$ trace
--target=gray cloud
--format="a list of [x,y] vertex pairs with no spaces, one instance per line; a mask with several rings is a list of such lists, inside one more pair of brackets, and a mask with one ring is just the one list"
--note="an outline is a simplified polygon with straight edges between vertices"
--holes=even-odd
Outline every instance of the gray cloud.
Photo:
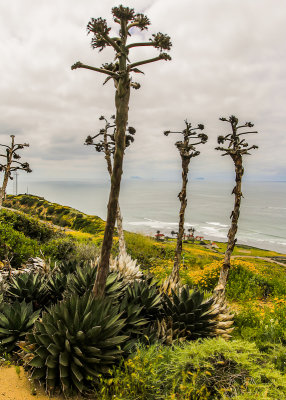
[[[157,0],[151,1],[133,0],[123,3],[147,14],[152,22],[150,32],[136,33],[135,39],[145,40],[153,33],[160,31],[170,34],[173,43],[171,63],[162,61],[142,67],[146,75],[134,77],[143,85],[139,91],[133,91],[131,97],[129,121],[137,130],[135,143],[126,152],[124,177],[139,176],[156,179],[176,179],[179,175],[179,162],[173,139],[164,137],[162,132],[167,129],[181,129],[186,118],[196,123],[205,123],[210,142],[201,147],[201,155],[192,164],[191,174],[215,179],[227,177],[233,172],[231,163],[214,150],[217,135],[226,132],[227,126],[217,120],[221,116],[236,115],[244,121],[253,121],[259,134],[249,138],[249,142],[258,144],[260,148],[247,160],[246,176],[250,179],[285,179],[285,100],[286,95],[285,4],[284,0],[231,0],[177,0]],[[78,60],[99,67],[102,63],[114,59],[111,49],[99,53],[91,49],[85,28],[91,17],[103,16],[112,24],[111,7],[119,2],[107,0],[103,2],[66,0],[58,2],[15,0],[0,4],[1,63],[0,100],[0,143],[8,142],[10,133],[16,134],[18,140],[30,142],[31,146],[24,154],[33,168],[33,179],[106,177],[104,158],[83,145],[85,137],[102,127],[98,118],[102,114],[108,116],[114,114],[114,89],[111,83],[103,86],[104,77],[99,74],[84,70],[71,71],[70,66]],[[154,50],[142,48],[131,53],[132,61],[157,54]]]

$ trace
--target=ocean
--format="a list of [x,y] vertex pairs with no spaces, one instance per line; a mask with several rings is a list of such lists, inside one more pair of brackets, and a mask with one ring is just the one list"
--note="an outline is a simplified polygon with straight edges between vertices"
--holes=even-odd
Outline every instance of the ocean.
[[[243,182],[243,194],[237,238],[239,243],[279,252],[286,253],[286,182]],[[178,228],[178,217],[180,204],[177,196],[180,190],[181,182],[153,181],[146,181],[139,179],[123,180],[120,195],[120,205],[123,217],[123,226],[125,230],[153,235],[159,230],[165,235]],[[185,229],[195,227],[195,235],[202,236],[206,239],[221,241],[226,241],[235,195],[231,195],[234,184],[233,182],[212,182],[205,180],[190,180],[188,184],[188,204],[185,217]],[[48,200],[73,207],[85,213],[99,216],[106,220],[106,208],[109,192],[109,184],[100,182],[84,181],[54,181],[52,182],[29,182],[29,193],[45,197]]]

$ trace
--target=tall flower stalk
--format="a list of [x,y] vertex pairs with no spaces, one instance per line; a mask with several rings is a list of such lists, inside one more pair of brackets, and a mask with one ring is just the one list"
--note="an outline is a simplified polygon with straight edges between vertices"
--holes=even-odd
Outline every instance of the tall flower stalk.
[[[249,146],[244,137],[244,135],[251,133],[257,133],[257,131],[245,131],[246,128],[251,128],[255,125],[250,122],[240,125],[239,124],[238,118],[233,115],[228,118],[220,118],[221,121],[228,122],[231,126],[231,133],[224,136],[218,136],[218,144],[227,146],[222,146],[216,147],[216,150],[223,151],[222,156],[229,155],[233,160],[235,168],[235,179],[236,183],[232,192],[235,196],[234,207],[230,217],[231,219],[231,225],[228,234],[228,239],[227,248],[225,253],[223,265],[221,269],[218,283],[214,291],[218,295],[224,295],[231,265],[231,256],[237,240],[235,237],[238,229],[238,221],[240,213],[241,198],[243,197],[242,192],[242,177],[244,173],[243,162],[242,155],[250,155],[249,150],[259,148],[255,145]],[[241,130],[245,130],[242,133]]]
[[[115,106],[116,110],[115,125],[116,123],[114,162],[111,178],[111,184],[105,230],[101,251],[100,262],[93,292],[96,297],[103,297],[107,277],[109,270],[109,261],[117,212],[118,201],[120,189],[121,177],[123,170],[123,161],[125,145],[125,136],[128,117],[130,94],[130,88],[140,89],[140,85],[136,82],[132,82],[131,73],[143,73],[136,67],[162,60],[169,60],[172,58],[162,50],[170,50],[171,46],[170,37],[161,33],[153,34],[149,41],[145,42],[137,42],[128,44],[127,40],[132,34],[135,28],[142,31],[147,30],[150,23],[149,19],[144,15],[140,13],[135,13],[134,9],[121,6],[112,8],[113,19],[120,27],[117,38],[110,35],[111,28],[107,24],[106,20],[101,18],[92,18],[87,27],[88,33],[93,35],[91,44],[94,49],[97,48],[101,51],[107,47],[111,47],[115,53],[115,62],[107,63],[99,67],[94,67],[78,62],[71,67],[73,69],[86,69],[108,75],[104,83],[112,79],[115,86]],[[143,46],[149,46],[159,50],[159,56],[131,63],[129,57],[129,53],[132,48],[140,47]]]
[[9,145],[0,144],[0,146],[4,148],[4,154],[0,154],[0,157],[5,159],[5,161],[0,163],[0,172],[4,172],[4,175],[1,189],[0,190],[0,208],[2,207],[3,201],[6,196],[6,190],[9,179],[13,179],[12,173],[18,170],[22,170],[28,173],[32,172],[28,163],[19,161],[21,157],[18,153],[18,151],[30,146],[26,143],[21,144],[19,143],[15,143],[15,135],[10,135],[11,139],[11,144]]
[[[111,118],[112,122],[109,122],[103,115],[99,119],[105,121],[105,128],[100,129],[99,133],[93,136],[89,136],[86,138],[85,145],[94,145],[97,152],[102,152],[105,154],[105,158],[107,165],[107,169],[110,176],[112,176],[113,164],[112,166],[113,157],[115,150],[115,141],[116,125],[114,122],[115,117],[114,114]],[[123,257],[127,255],[126,246],[123,228],[123,221],[121,212],[120,207],[118,202],[116,219],[117,221],[118,238],[119,248],[119,254]],[[125,147],[128,147],[134,140],[134,135],[136,131],[133,127],[129,126],[127,130],[129,134],[126,134],[125,141]]]
[[163,289],[165,292],[169,292],[176,287],[180,280],[180,275],[179,275],[181,260],[183,236],[184,236],[184,230],[185,212],[187,205],[187,189],[189,166],[191,159],[199,155],[201,151],[195,150],[197,145],[206,143],[208,139],[207,135],[203,133],[197,133],[197,131],[201,131],[204,129],[204,125],[200,124],[196,127],[193,127],[186,119],[185,124],[186,126],[184,130],[178,132],[176,131],[165,131],[163,134],[167,136],[171,133],[181,134],[183,136],[183,140],[176,142],[175,145],[179,151],[182,165],[182,185],[181,190],[178,196],[180,201],[179,222],[179,228],[177,234],[177,240],[173,268],[170,275],[163,284]]

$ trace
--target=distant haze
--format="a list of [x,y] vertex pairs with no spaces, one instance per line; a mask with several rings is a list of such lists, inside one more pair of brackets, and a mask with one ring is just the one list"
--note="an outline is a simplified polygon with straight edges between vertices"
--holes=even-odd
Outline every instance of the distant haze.
[[[286,172],[285,151],[286,137],[285,133],[286,119],[285,107],[286,87],[286,29],[285,18],[286,4],[284,0],[144,0],[122,1],[122,3],[149,16],[152,24],[147,32],[137,33],[133,40],[148,40],[152,33],[161,32],[170,34],[173,44],[171,52],[172,62],[161,61],[142,67],[145,75],[138,74],[133,78],[141,83],[141,90],[131,92],[129,124],[137,129],[135,141],[126,151],[124,166],[124,178],[140,179],[176,180],[180,178],[180,161],[174,142],[179,139],[175,136],[163,137],[163,130],[182,130],[185,120],[205,124],[209,142],[201,147],[201,155],[191,163],[191,177],[202,179],[227,179],[233,176],[233,166],[231,161],[214,150],[217,134],[227,133],[228,125],[219,121],[219,117],[234,114],[244,121],[252,121],[260,134],[249,137],[249,143],[260,145],[251,156],[246,156],[246,180],[285,180]],[[83,145],[86,136],[97,132],[102,126],[99,115],[111,116],[114,112],[114,88],[111,82],[102,87],[104,76],[88,70],[71,71],[70,66],[77,61],[96,66],[114,59],[110,48],[99,53],[90,47],[91,37],[86,35],[86,26],[92,16],[106,18],[111,27],[118,29],[112,20],[111,6],[120,5],[120,1],[70,0],[51,1],[41,0],[15,0],[0,2],[1,61],[0,68],[0,143],[9,143],[9,134],[15,134],[17,140],[31,143],[22,153],[23,160],[30,162],[33,174],[23,177],[24,182],[63,179],[89,179],[108,180],[104,158],[92,148]],[[131,51],[130,57],[132,61],[153,57],[157,52],[149,47]]]

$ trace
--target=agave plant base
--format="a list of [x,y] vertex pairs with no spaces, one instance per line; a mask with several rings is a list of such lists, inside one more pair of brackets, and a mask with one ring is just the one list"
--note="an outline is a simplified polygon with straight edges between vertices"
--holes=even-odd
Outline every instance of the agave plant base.
[[75,391],[83,392],[89,385],[90,379],[95,379],[106,372],[120,359],[123,352],[121,347],[129,337],[120,334],[125,324],[117,307],[108,299],[94,299],[93,295],[88,294],[82,297],[73,296],[58,303],[42,314],[42,320],[35,323],[34,330],[27,335],[27,346],[30,352],[28,365],[33,368],[31,378],[45,381],[47,391],[52,392],[59,386],[65,394]]

